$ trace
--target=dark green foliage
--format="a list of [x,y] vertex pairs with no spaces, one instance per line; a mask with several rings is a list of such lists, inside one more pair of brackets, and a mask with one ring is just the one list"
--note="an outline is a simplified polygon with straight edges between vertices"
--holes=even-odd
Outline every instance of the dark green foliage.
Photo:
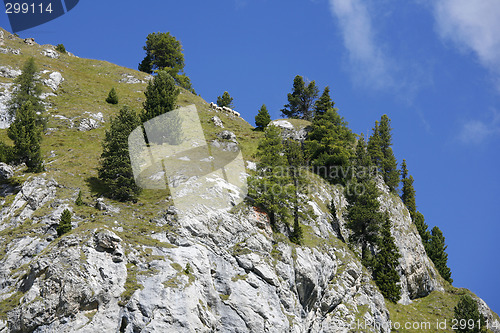
[[139,70],[150,74],[155,71],[164,70],[170,74],[178,85],[194,93],[189,78],[183,74],[184,66],[184,57],[181,43],[173,36],[169,32],[165,33],[157,33],[152,33],[147,36],[146,44],[143,48],[146,52],[146,56],[139,65]]
[[76,201],[75,199],[75,203],[77,206],[81,206],[85,204],[84,203],[82,199],[82,196],[81,189],[78,194]]
[[302,176],[301,169],[304,166],[305,162],[301,145],[298,141],[288,138],[285,142],[284,146],[285,150],[284,151],[289,167],[289,172],[293,185],[289,191],[291,195],[290,200],[289,199],[291,207],[292,205],[294,222],[293,231],[290,236],[291,241],[297,244],[301,244],[303,236],[302,228],[299,221],[299,206],[301,202],[299,193],[301,192],[301,185],[304,181]]
[[185,267],[184,272],[186,274],[190,274],[191,270],[191,266],[189,262],[188,262]]
[[220,107],[225,107],[234,108],[233,102],[232,104],[233,99],[226,90],[222,95],[217,97],[217,105]]
[[284,219],[289,216],[288,209],[288,200],[290,196],[285,187],[290,184],[290,179],[287,170],[287,158],[283,155],[284,147],[282,141],[280,129],[275,126],[268,126],[265,131],[264,137],[259,143],[257,155],[260,159],[257,169],[257,176],[249,178],[249,196],[255,199],[256,204],[264,208],[269,214],[271,224],[275,226],[277,217]]
[[464,333],[487,333],[487,326],[485,317],[480,313],[477,302],[469,295],[463,295],[454,309],[454,317],[457,321],[455,332]]
[[14,160],[18,163],[26,163],[29,172],[39,172],[43,171],[43,162],[41,154],[40,145],[42,138],[42,125],[37,122],[38,118],[36,114],[33,106],[29,100],[16,110],[16,118],[7,131],[8,136],[14,143],[13,154],[14,152]]
[[71,221],[71,212],[67,209],[65,209],[62,214],[60,220],[59,224],[57,228],[57,232],[58,236],[60,236],[72,230]]
[[57,51],[64,54],[67,52],[64,45],[62,44],[58,44],[55,49]]
[[363,182],[367,181],[372,178],[373,178],[374,174],[373,166],[371,160],[370,156],[367,150],[367,145],[364,139],[363,134],[361,134],[357,142],[356,146],[355,153],[352,163],[353,172],[358,182]]
[[175,109],[178,95],[179,95],[179,90],[175,85],[174,79],[165,71],[159,71],[157,75],[149,82],[145,94],[146,99],[143,105],[144,109],[141,115],[141,121],[145,122],[167,112]]
[[321,96],[316,102],[314,112],[315,110],[315,115],[323,115],[327,111],[334,108],[335,103],[333,101],[330,96],[329,91],[330,91],[328,85],[324,90]]
[[436,225],[431,232],[431,237],[429,241],[428,249],[427,253],[430,258],[433,262],[441,276],[446,280],[451,283],[454,281],[451,278],[451,271],[447,264],[448,255],[445,251],[447,247],[445,244],[445,239],[440,229]]
[[429,240],[431,236],[429,231],[428,230],[428,226],[425,222],[425,219],[423,214],[418,211],[415,214],[414,222],[420,235],[422,239],[422,241],[427,252],[428,252],[428,248],[427,250]]
[[315,103],[319,93],[319,90],[313,81],[306,86],[302,77],[298,75],[294,79],[292,93],[287,94],[288,102],[281,111],[283,116],[290,118],[299,118],[309,120],[313,118],[314,114],[313,114]]
[[401,293],[401,289],[398,283],[400,282],[400,277],[397,271],[398,261],[400,255],[394,239],[391,233],[391,223],[388,216],[385,216],[385,220],[380,230],[380,239],[378,243],[378,252],[374,261],[373,274],[374,280],[384,297],[394,303],[395,303],[400,299]]
[[114,87],[110,90],[110,91],[107,98],[106,97],[106,102],[112,104],[118,104],[118,96]]
[[368,150],[373,162],[379,169],[382,174],[386,184],[392,192],[396,192],[400,181],[399,173],[397,169],[397,163],[391,147],[392,145],[392,137],[390,124],[390,120],[387,115],[384,114],[381,119],[380,123],[376,121],[373,133],[368,142]]
[[264,103],[260,109],[259,109],[258,113],[255,118],[256,129],[261,130],[262,130],[271,122],[271,118],[265,104]]
[[131,165],[128,147],[128,137],[133,130],[141,125],[139,118],[135,112],[125,105],[120,111],[117,117],[111,119],[111,125],[110,130],[106,132],[103,144],[103,152],[101,155],[101,161],[99,171],[98,169],[99,178],[107,187],[106,197],[122,201],[135,200],[140,192],[140,188],[136,185]]
[[311,163],[315,172],[330,182],[344,184],[349,175],[349,170],[350,160],[352,153],[352,147],[354,143],[354,135],[348,127],[343,118],[339,115],[335,109],[329,109],[324,115],[319,114],[314,117],[306,144],[307,158]]
[[14,161],[15,157],[14,152],[14,148],[8,145],[1,141],[0,142],[0,162],[9,163],[13,161]]
[[379,231],[384,219],[384,215],[379,212],[380,204],[378,200],[379,192],[374,181],[370,180],[360,183],[353,179],[347,186],[345,191],[349,204],[347,212],[347,227],[353,232],[349,237],[349,242],[360,245],[362,249],[362,259],[365,264],[371,261],[371,255],[369,251],[369,246],[373,246],[377,244],[379,239]]
[[409,211],[413,221],[415,221],[416,209],[415,191],[413,185],[414,181],[412,175],[408,176],[408,172],[406,162],[407,161],[403,160],[401,168],[402,186],[402,193],[401,198],[404,204],[405,204]]
[[[18,87],[14,91],[8,105],[9,109],[9,113],[11,117],[15,116],[18,109],[29,101],[35,113],[44,111],[44,108],[39,97],[41,93],[41,86],[37,74],[37,68],[33,56],[27,60],[22,69],[22,74],[16,78],[15,83]],[[41,117],[37,116],[37,123],[41,123]]]

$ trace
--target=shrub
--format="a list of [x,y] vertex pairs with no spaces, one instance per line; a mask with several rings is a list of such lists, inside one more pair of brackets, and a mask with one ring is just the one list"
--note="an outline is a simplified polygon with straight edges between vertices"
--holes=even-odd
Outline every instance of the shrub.
[[82,206],[84,203],[82,199],[82,195],[81,190],[79,192],[76,200],[75,203],[78,206]]
[[55,49],[57,51],[61,53],[65,53],[64,54],[67,52],[63,44],[58,44]]
[[67,209],[65,209],[62,214],[60,220],[57,230],[58,236],[60,236],[72,230],[71,223],[71,212]]
[[110,90],[110,91],[107,98],[106,97],[106,102],[112,104],[118,104],[118,96],[114,87]]

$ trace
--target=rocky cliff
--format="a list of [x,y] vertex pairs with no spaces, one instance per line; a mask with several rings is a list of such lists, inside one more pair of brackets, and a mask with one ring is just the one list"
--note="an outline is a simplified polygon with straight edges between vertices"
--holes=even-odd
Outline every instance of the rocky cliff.
[[[101,149],[100,145],[109,117],[118,110],[103,101],[112,85],[135,108],[141,107],[146,79],[143,74],[106,63],[59,54],[55,57],[51,46],[29,45],[6,32],[0,57],[7,69],[1,79],[0,104],[8,95],[15,75],[28,55],[35,56],[48,81],[56,71],[61,77],[57,86],[45,85],[48,125],[43,144],[46,173],[33,175],[23,173],[23,167],[2,167],[7,175],[0,186],[1,201],[0,220],[0,332],[336,332],[391,332],[391,321],[410,311],[407,307],[417,308],[421,301],[438,295],[447,301],[431,305],[435,316],[448,318],[460,294],[468,291],[455,289],[441,279],[426,254],[417,231],[400,199],[389,192],[383,182],[379,181],[381,209],[388,212],[393,226],[392,232],[401,255],[398,270],[401,277],[402,297],[398,305],[387,303],[361,263],[356,250],[343,242],[348,236],[344,214],[348,204],[340,187],[332,186],[313,174],[308,174],[310,193],[301,209],[309,217],[304,220],[304,245],[291,244],[283,232],[271,230],[267,215],[246,200],[228,209],[202,206],[180,215],[167,191],[145,190],[137,203],[119,203],[100,198],[95,168]],[[231,145],[238,144],[250,168],[252,155],[259,137],[244,120],[231,114],[219,113],[198,97],[183,91],[179,97],[180,106],[195,105],[207,140],[220,143],[221,124],[231,135]],[[73,210],[72,231],[61,237],[57,236],[56,228],[64,208]],[[282,122],[289,136],[303,139],[307,132]],[[492,320],[498,317],[479,299],[481,311]],[[74,202],[79,191],[83,192],[84,206],[76,206]],[[332,216],[328,207],[333,201],[338,215]],[[217,179],[218,187],[231,187],[222,179]],[[427,311],[421,311],[418,318],[426,318]],[[5,130],[0,135],[5,140]]]

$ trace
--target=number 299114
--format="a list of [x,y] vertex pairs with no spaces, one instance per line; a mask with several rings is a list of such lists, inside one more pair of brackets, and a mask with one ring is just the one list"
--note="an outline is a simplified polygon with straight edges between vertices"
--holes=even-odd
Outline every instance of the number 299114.
[[37,14],[52,13],[52,4],[48,3],[47,5],[41,4],[36,5],[33,3],[5,3],[5,9],[6,7],[5,14]]

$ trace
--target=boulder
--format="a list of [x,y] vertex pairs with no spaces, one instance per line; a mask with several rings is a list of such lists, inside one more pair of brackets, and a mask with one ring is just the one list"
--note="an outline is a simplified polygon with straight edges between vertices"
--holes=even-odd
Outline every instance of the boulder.
[[221,139],[230,141],[237,142],[236,137],[236,136],[233,132],[226,130],[225,130],[221,132],[216,135]]
[[215,116],[211,118],[211,120],[214,124],[216,126],[222,128],[224,128],[224,126],[220,118],[216,116]]
[[87,118],[82,118],[80,121],[79,128],[78,126],[79,131],[88,131],[99,128],[104,121],[104,118],[102,113],[100,112],[93,114],[89,112],[84,113],[90,116]]
[[50,58],[55,59],[59,58],[60,54],[56,51],[52,49],[46,49],[41,52],[42,56],[43,55]]
[[52,72],[49,76],[49,78],[43,81],[45,85],[52,89],[54,91],[56,91],[61,83],[64,81],[64,78],[63,78],[61,73],[56,71],[57,72]]
[[6,78],[15,78],[22,74],[22,71],[18,69],[13,69],[7,66],[0,66],[0,76]]
[[14,172],[11,166],[8,165],[0,162],[0,179],[7,180],[13,177],[14,173]]
[[28,45],[35,45],[35,39],[33,38],[26,38],[25,40],[24,38],[24,43]]

